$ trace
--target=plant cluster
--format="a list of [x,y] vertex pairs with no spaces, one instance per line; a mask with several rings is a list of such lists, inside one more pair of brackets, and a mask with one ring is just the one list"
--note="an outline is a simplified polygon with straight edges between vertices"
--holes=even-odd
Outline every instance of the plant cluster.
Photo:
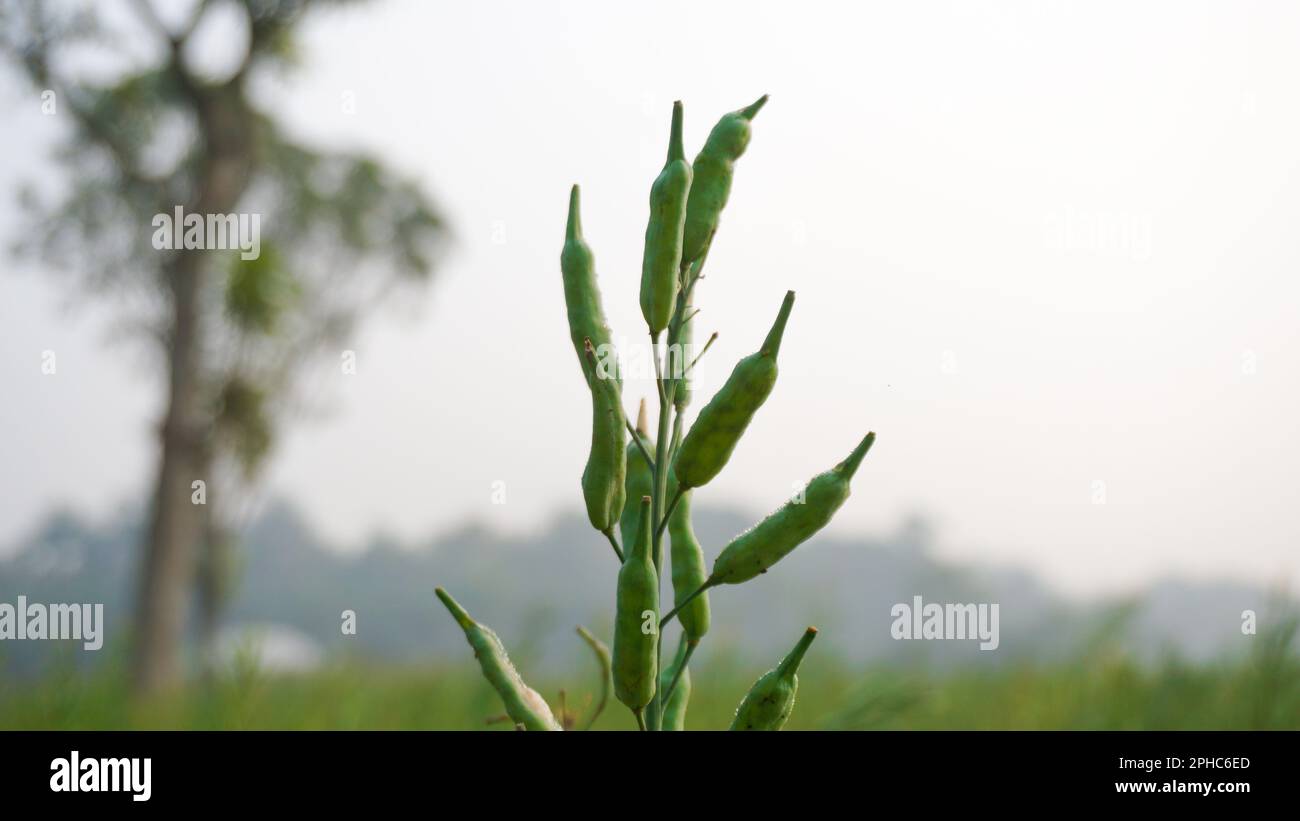
[[[681,102],[674,103],[667,161],[651,187],[639,300],[652,345],[658,398],[657,435],[651,435],[644,400],[634,428],[625,416],[621,378],[598,287],[592,250],[582,234],[579,186],[571,189],[561,269],[571,340],[593,403],[591,445],[581,484],[589,521],[608,540],[619,563],[612,653],[586,629],[578,629],[601,663],[606,689],[631,710],[641,730],[684,730],[690,691],[689,661],[710,627],[709,589],[723,585],[740,584],[764,572],[827,524],[850,495],[850,481],[876,437],[869,432],[843,461],[812,479],[801,493],[724,547],[706,572],[704,554],[691,523],[691,494],[717,476],[726,465],[749,424],[776,385],[778,353],[796,295],[787,291],[774,323],[758,351],[740,360],[723,386],[683,431],[691,387],[694,294],[730,193],[735,165],[750,143],[753,118],[767,102],[767,96],[722,117],[691,164],[683,152]],[[474,620],[444,589],[436,593],[464,631],[485,675],[502,699],[511,722],[526,730],[563,729],[543,697],[524,683],[494,632]],[[789,654],[752,686],[737,708],[731,729],[780,730],[792,711],[798,684],[797,669],[818,631],[810,626]],[[682,628],[679,646],[668,666],[662,666],[662,631],[675,617]],[[670,568],[673,604],[661,617],[660,594],[665,568]],[[665,563],[665,535],[671,547]]]

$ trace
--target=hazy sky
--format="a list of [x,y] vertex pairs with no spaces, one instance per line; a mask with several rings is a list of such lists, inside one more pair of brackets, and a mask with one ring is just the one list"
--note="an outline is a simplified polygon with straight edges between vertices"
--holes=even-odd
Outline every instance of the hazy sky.
[[[320,145],[366,147],[423,182],[452,218],[458,244],[426,298],[377,317],[356,345],[359,372],[320,380],[337,403],[330,419],[296,424],[270,469],[268,487],[302,505],[327,537],[342,544],[381,530],[412,538],[477,520],[507,532],[536,527],[562,508],[578,509],[591,413],[566,329],[558,263],[569,184],[582,183],[585,224],[615,336],[642,343],[637,295],[648,186],[662,164],[672,100],[683,99],[689,156],[720,115],[768,92],[698,293],[700,331],[722,333],[699,369],[697,408],[761,340],[788,288],[799,294],[781,353],[781,379],[724,473],[696,497],[768,510],[802,481],[840,460],[869,428],[880,436],[833,528],[841,532],[885,531],[911,510],[936,515],[944,554],[967,560],[1023,563],[1070,592],[1128,588],[1160,573],[1300,582],[1300,275],[1300,6],[1288,3],[1095,2],[799,4],[797,14],[775,4],[435,3],[389,1],[317,16],[305,32],[302,71],[288,82],[259,84],[263,106]],[[57,502],[102,515],[147,490],[159,387],[139,349],[108,342],[96,311],[66,312],[48,271],[5,259],[0,295],[0,541],[12,541]],[[45,156],[60,126],[8,72],[1,80],[0,191],[51,171]],[[0,207],[6,241],[21,223],[7,193]],[[41,351],[57,351],[58,375],[41,375]],[[493,481],[505,482],[506,505],[492,504]],[[629,409],[650,383],[625,388]]]

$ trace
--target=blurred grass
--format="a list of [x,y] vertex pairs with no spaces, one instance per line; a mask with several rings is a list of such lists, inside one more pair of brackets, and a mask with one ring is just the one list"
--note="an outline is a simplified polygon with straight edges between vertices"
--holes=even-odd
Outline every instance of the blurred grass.
[[[801,675],[799,698],[788,729],[1300,729],[1300,663],[1290,648],[1295,627],[1271,638],[1259,636],[1253,653],[1237,661],[1194,666],[1175,659],[1147,667],[1100,649],[1066,664],[936,673],[895,669],[854,670],[828,659],[810,659]],[[478,729],[488,727],[487,719],[501,712],[499,702],[471,662],[451,668],[369,668],[353,663],[331,666],[310,674],[270,675],[240,662],[210,681],[169,699],[133,706],[118,665],[91,676],[71,668],[56,669],[38,681],[0,683],[0,729]],[[725,729],[737,702],[761,670],[742,666],[725,656],[693,665],[695,682],[688,719],[689,728]],[[583,667],[569,680],[532,682],[557,709],[561,687],[569,708],[584,716],[596,687],[594,668]],[[596,729],[632,729],[631,713],[612,700]]]

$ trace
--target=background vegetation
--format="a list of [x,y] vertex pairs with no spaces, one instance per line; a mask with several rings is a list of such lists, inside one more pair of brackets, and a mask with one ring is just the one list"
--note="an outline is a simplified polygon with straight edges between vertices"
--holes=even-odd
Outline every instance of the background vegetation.
[[[1053,666],[1018,666],[982,671],[968,669],[947,673],[891,668],[861,671],[811,654],[802,673],[799,697],[787,729],[1300,729],[1300,664],[1285,648],[1295,635],[1295,622],[1261,636],[1251,657],[1234,663],[1189,664],[1176,659],[1145,666],[1105,649]],[[150,728],[241,729],[482,729],[500,710],[499,701],[472,663],[443,667],[365,667],[345,663],[305,675],[269,675],[237,663],[207,685],[144,708],[130,706],[125,678],[116,667],[87,678],[71,668],[50,674],[39,687],[19,689],[0,683],[0,726],[7,729]],[[688,715],[688,727],[723,728],[757,672],[731,657],[701,661]],[[586,715],[596,684],[594,664],[570,678],[534,682],[558,710],[562,688],[568,710]],[[596,723],[595,729],[633,729],[630,715],[613,703]]]

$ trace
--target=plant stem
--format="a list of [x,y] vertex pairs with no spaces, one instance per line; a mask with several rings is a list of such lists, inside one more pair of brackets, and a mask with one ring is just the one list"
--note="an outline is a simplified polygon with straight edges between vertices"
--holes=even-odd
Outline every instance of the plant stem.
[[[656,337],[652,335],[653,352],[660,403],[655,459],[654,460],[652,498],[652,522],[659,522],[662,517],[667,493],[667,454],[669,443],[669,429],[673,407],[671,394],[672,386],[664,378],[656,342]],[[653,535],[653,558],[657,574],[661,579],[663,562],[662,549],[662,530],[657,528]]]
[[591,649],[596,658],[601,678],[600,697],[582,729],[589,730],[606,706],[612,684],[611,661],[607,647],[585,628],[579,625],[577,629],[578,634]]
[[699,642],[697,639],[693,641],[688,641],[686,650],[681,664],[675,673],[674,676],[663,695],[663,701],[666,703],[671,697]]
[[681,443],[683,420],[683,413],[676,413],[674,417],[673,426],[673,434],[669,454],[670,466],[675,458]]
[[612,528],[602,531],[609,541],[621,565],[624,561],[624,556],[623,552],[618,544]]
[[649,454],[635,428],[625,418],[625,424],[632,437],[633,442],[636,444],[640,452],[645,459],[651,471],[654,471],[656,462]]
[[680,611],[697,597],[708,589],[716,584],[712,579],[708,579],[703,584],[684,599],[665,616],[660,621],[659,629],[661,635],[663,627],[667,625]]
[[[662,592],[662,539],[667,517],[664,504],[667,493],[667,477],[670,460],[669,451],[669,432],[671,420],[673,432],[673,450],[680,439],[681,417],[673,418],[673,400],[678,379],[666,380],[657,349],[657,337],[651,334],[652,352],[660,401],[660,410],[652,495],[652,521],[660,523],[652,535],[655,568],[660,588]],[[681,330],[687,318],[686,313],[695,285],[701,277],[700,273],[707,251],[708,247],[698,261],[681,265],[682,286],[679,290],[675,308],[669,323],[667,340],[669,347],[680,339]],[[658,726],[662,717],[663,695],[659,690],[656,678],[656,687],[651,714]],[[656,637],[656,671],[662,663],[662,628],[667,620],[661,620]],[[679,489],[668,511],[676,504],[682,493]],[[702,591],[703,587],[682,603],[688,602]],[[671,610],[668,618],[675,616],[680,607]]]
[[714,342],[718,338],[719,334],[715,331],[709,338],[699,353],[686,368],[683,375],[689,374]]
[[644,716],[644,713],[642,709],[637,709],[633,711],[640,731],[647,731],[647,727]]
[[675,494],[667,506],[661,521],[659,522],[657,534],[662,541],[662,535],[668,523],[674,509],[686,491],[679,486]]
[[[666,383],[657,347],[657,335],[651,334],[652,354],[656,372],[656,381],[660,402],[653,475],[651,521],[657,524],[662,516],[667,488],[669,429],[673,407],[671,393],[671,383]],[[662,530],[656,527],[652,535],[652,553],[656,576],[656,586],[661,594],[663,569]],[[656,692],[652,704],[651,714],[655,726],[649,728],[658,731],[661,701],[658,697],[657,676],[656,672]],[[661,647],[663,638],[657,634],[655,638],[656,648],[656,671],[662,660]]]
[[658,345],[658,335],[651,333],[651,354],[655,369],[656,379],[656,384],[661,406],[661,419],[662,417],[662,406],[667,401],[667,397],[663,372],[664,370],[663,365],[660,360]]

